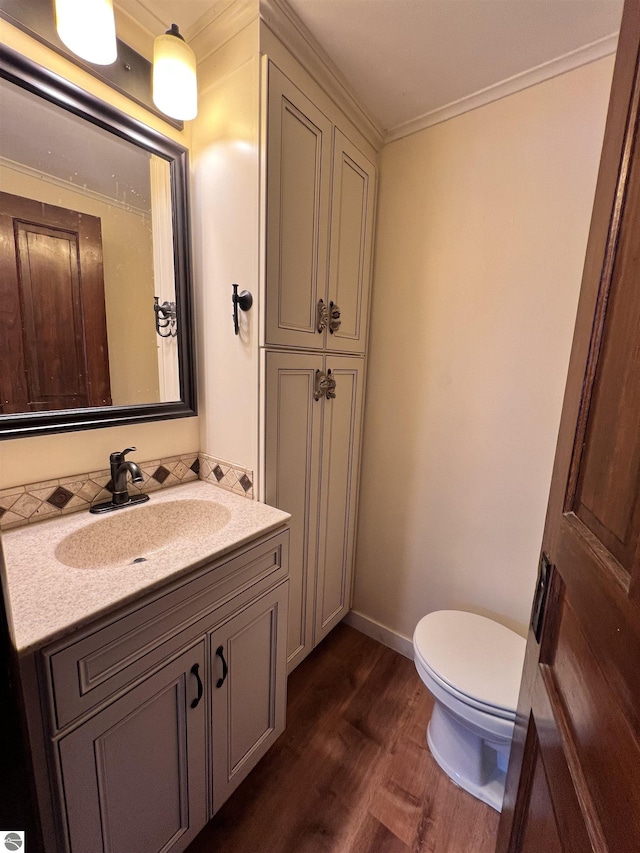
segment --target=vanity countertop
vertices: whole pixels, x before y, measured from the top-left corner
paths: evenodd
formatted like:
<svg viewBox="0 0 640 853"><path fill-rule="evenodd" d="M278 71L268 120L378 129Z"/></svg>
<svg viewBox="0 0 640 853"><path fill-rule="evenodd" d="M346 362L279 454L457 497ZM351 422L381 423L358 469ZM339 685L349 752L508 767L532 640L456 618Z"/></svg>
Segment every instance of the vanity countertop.
<svg viewBox="0 0 640 853"><path fill-rule="evenodd" d="M106 515L97 515L81 512L15 529L2 536L9 615L15 646L20 653L39 647L177 577L188 570L194 569L222 556L255 538L283 526L290 517L288 513L234 494L203 481L199 481L153 492L149 503L136 507L128 507ZM143 562L97 568L93 567L72 568L56 559L56 550L65 537L123 513L137 513L145 507L183 500L216 502L230 518L223 527L212 532L203 525L196 535L184 536L149 553Z"/></svg>

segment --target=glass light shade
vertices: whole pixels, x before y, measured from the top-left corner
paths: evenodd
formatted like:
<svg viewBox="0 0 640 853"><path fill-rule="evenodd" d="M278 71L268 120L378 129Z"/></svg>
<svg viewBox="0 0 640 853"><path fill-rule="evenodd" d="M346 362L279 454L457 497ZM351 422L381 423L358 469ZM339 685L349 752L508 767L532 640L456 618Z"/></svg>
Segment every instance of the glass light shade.
<svg viewBox="0 0 640 853"><path fill-rule="evenodd" d="M93 64L106 65L112 64L117 58L116 36L113 5L113 0L55 0L56 24L58 34L63 43L78 56Z"/></svg>
<svg viewBox="0 0 640 853"><path fill-rule="evenodd" d="M192 120L197 114L197 83L195 54L178 33L178 29L174 24L171 31L157 37L154 43L153 76L153 100L158 109L171 118L182 120Z"/></svg>

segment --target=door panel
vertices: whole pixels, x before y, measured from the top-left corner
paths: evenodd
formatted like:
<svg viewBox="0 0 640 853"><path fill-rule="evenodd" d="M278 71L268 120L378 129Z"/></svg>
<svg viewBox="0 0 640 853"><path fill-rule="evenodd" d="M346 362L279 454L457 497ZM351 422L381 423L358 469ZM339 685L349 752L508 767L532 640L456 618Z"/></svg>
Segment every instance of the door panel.
<svg viewBox="0 0 640 853"><path fill-rule="evenodd" d="M210 639L211 645L213 696L212 702L213 730L213 811L216 812L283 731L285 723L286 679L285 616L287 600L287 583L283 583L213 632Z"/></svg>
<svg viewBox="0 0 640 853"><path fill-rule="evenodd" d="M268 352L266 356L266 462L265 501L291 514L289 563L290 583L287 652L290 671L311 651L313 639L313 622L318 524L318 499L322 418L322 401L314 399L316 372L322 369L323 359L321 355Z"/></svg>
<svg viewBox="0 0 640 853"><path fill-rule="evenodd" d="M568 503L578 516L597 537L628 574L633 570L640 526L640 434L637 417L640 407L640 301L637 296L640 289L640 245L636 226L640 218L640 164L635 157L630 164L628 185L625 190L625 213L620 223L613 273L601 295L601 300L606 301L606 310L599 313L594 344L599 347L592 360L597 360L597 367L586 390L584 408L589 407L583 428L578 431L571 478L578 483L576 494L569 494Z"/></svg>
<svg viewBox="0 0 640 853"><path fill-rule="evenodd" d="M367 322L369 307L371 244L373 229L375 182L375 168L336 128L334 141L331 221L329 299L340 308L340 328L327 336L327 349L361 353L365 351Z"/></svg>
<svg viewBox="0 0 640 853"><path fill-rule="evenodd" d="M598 813L598 818L605 838L615 836L618 823L640 829L640 752L638 738L629 736L628 730L630 722L637 728L637 710L630 716L624 702L620 702L609 682L609 676L616 673L589 643L578 615L566 595L559 624L555 660L549 669L562 714L572 732L572 743L579 765L589 768L589 794ZM624 797L619 798L619 779L629 788Z"/></svg>
<svg viewBox="0 0 640 853"><path fill-rule="evenodd" d="M331 122L271 63L269 69L269 108L267 186L267 277L266 344L322 349L324 336L317 331L317 305L320 298L326 300L329 203L331 163Z"/></svg>
<svg viewBox="0 0 640 853"><path fill-rule="evenodd" d="M640 253L640 152L636 146L639 94L637 73L640 43L640 2L629 0L625 5L601 165L542 548L552 564L551 594L543 622L540 646L530 630L503 813L499 830L498 851L531 850L537 811L547 788L561 850L626 852L640 848L640 610L637 587L640 582L640 281L636 270ZM537 750L542 769L535 769Z"/></svg>
<svg viewBox="0 0 640 853"><path fill-rule="evenodd" d="M319 642L343 617L349 609L351 595L360 445L360 429L364 382L364 366L362 360L354 357L327 356L326 365L336 383L335 397L324 400L320 528L323 532L319 549L315 620L315 643Z"/></svg>
<svg viewBox="0 0 640 853"><path fill-rule="evenodd" d="M204 673L204 646L201 642L102 711L60 741L59 747L71 849L71 853L129 853L133 850L172 853L184 850L206 822L206 765L205 702L201 701L195 709L190 706L197 694L191 667L197 662L200 673Z"/></svg>
<svg viewBox="0 0 640 853"><path fill-rule="evenodd" d="M23 331L30 392L28 410L73 408L88 405L87 380L84 357L80 277L77 263L78 251L77 234L17 222L18 265L23 314Z"/></svg>
<svg viewBox="0 0 640 853"><path fill-rule="evenodd" d="M554 816L552 799L549 790L539 750L536 748L532 773L532 793L526 821L523 827L521 846L522 853L538 853L543 850L547 853L564 853Z"/></svg>
<svg viewBox="0 0 640 853"><path fill-rule="evenodd" d="M0 339L0 412L6 414L82 407L111 405L111 399L102 259L101 222L97 217L0 192L0 318L4 332Z"/></svg>

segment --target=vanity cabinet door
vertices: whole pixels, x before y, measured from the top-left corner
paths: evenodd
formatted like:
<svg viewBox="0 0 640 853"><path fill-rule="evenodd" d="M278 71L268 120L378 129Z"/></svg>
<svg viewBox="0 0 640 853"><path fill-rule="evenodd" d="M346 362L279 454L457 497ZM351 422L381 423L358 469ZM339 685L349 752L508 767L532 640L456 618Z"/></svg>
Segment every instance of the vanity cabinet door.
<svg viewBox="0 0 640 853"><path fill-rule="evenodd" d="M318 301L327 301L327 275L332 124L297 87L274 66L269 64L269 81L267 163L267 187L266 344L322 349L325 335L318 333Z"/></svg>
<svg viewBox="0 0 640 853"><path fill-rule="evenodd" d="M288 582L284 582L212 632L210 639L211 658L213 671L211 676L213 735L213 813L217 811L284 730L286 705L286 618Z"/></svg>
<svg viewBox="0 0 640 853"><path fill-rule="evenodd" d="M322 459L320 493L320 509L315 610L314 645L318 644L346 614L350 608L354 555L364 381L364 360L356 357L342 356L326 356L326 368L335 382L334 396L328 396L324 401L322 443Z"/></svg>
<svg viewBox="0 0 640 853"><path fill-rule="evenodd" d="M58 742L71 853L178 853L186 848L206 822L206 698L197 701L205 675L205 642L201 641Z"/></svg>
<svg viewBox="0 0 640 853"><path fill-rule="evenodd" d="M340 310L340 326L334 330L329 326L326 342L327 350L360 353L365 351L368 322L375 190L375 166L336 128L334 132L329 274L329 298L331 310Z"/></svg>

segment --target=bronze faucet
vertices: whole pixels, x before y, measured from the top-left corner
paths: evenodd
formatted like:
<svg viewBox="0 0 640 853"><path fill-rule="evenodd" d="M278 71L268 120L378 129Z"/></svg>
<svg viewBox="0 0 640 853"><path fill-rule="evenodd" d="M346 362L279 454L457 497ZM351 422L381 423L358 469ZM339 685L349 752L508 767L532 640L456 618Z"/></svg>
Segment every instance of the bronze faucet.
<svg viewBox="0 0 640 853"><path fill-rule="evenodd" d="M120 452L114 452L110 454L110 462L111 482L107 487L112 493L112 500L89 507L91 513L101 513L148 501L150 495L144 494L129 495L127 488L127 475L129 474L133 483L141 483L144 477L138 465L134 462L125 460L125 455L130 452L135 451L136 447L130 447Z"/></svg>

